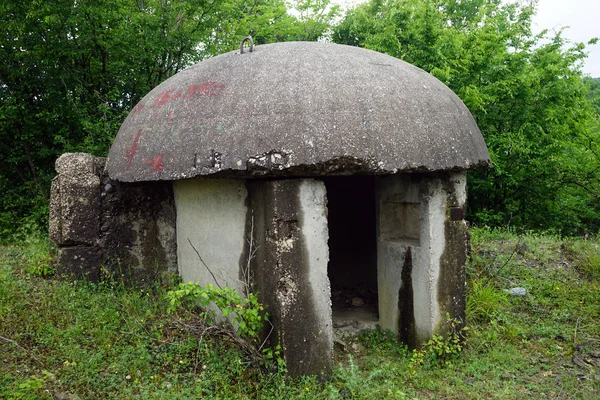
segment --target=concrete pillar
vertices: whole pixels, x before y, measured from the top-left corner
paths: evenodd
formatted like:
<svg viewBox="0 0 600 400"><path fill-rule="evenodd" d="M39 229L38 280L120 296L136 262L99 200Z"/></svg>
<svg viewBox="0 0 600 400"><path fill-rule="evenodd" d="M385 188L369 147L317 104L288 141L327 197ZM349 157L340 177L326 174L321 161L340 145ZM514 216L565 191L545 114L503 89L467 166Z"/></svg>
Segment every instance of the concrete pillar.
<svg viewBox="0 0 600 400"><path fill-rule="evenodd" d="M247 240L247 192L244 180L208 179L174 180L173 185L177 214L176 228L177 232L177 256L179 272L183 280L197 282L203 285L226 286L237 289L242 294L246 293L247 278L243 274L248 265Z"/></svg>
<svg viewBox="0 0 600 400"><path fill-rule="evenodd" d="M446 323L447 316L460 322L464 321L465 295L465 265L468 246L468 231L463 219L466 196L466 178L464 172L448 175L433 176L421 175L392 176L378 179L377 187L378 283L380 322L382 327L397 332L402 340L412 346L417 347L428 341L434 334L442 333L449 327Z"/></svg>
<svg viewBox="0 0 600 400"><path fill-rule="evenodd" d="M95 169L94 156L84 153L66 153L57 159L55 167L58 174L52 182L50 209L50 239L59 246L72 246L77 245L92 246L96 244L100 230L101 205L100 200L100 179Z"/></svg>
<svg viewBox="0 0 600 400"><path fill-rule="evenodd" d="M288 371L291 376L316 375L325 379L333 368L333 335L329 278L327 274L328 246L326 195L325 186L321 181L296 179L292 180L256 181L248 185L252 212L253 248L255 252L252 261L253 288L270 313L274 329L270 339L281 344Z"/></svg>
<svg viewBox="0 0 600 400"><path fill-rule="evenodd" d="M98 245L101 218L100 179L96 170L93 156L85 153L66 153L57 159L55 166L58 174L52 182L50 204L49 232L51 241L60 247L58 257L57 274L64 276L72 276L79 279L86 278L92 280L98 280L102 254Z"/></svg>
<svg viewBox="0 0 600 400"><path fill-rule="evenodd" d="M458 172L450 174L444 184L448 196L446 205L445 226L445 247L440 260L440 274L438 286L438 301L440 305L440 312L445 321L446 315L458 322L457 328L461 328L466 323L466 264L470 247L470 235L467 222L463 219L466 213L467 185L467 172ZM441 332L450 327L446 326L441 328Z"/></svg>

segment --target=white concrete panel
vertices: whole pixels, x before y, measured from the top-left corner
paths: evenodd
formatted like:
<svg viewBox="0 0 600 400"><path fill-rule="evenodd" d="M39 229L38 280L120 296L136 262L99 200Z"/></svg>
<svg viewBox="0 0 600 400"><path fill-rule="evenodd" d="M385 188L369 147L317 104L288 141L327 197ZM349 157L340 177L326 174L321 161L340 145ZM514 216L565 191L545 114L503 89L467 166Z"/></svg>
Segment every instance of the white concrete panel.
<svg viewBox="0 0 600 400"><path fill-rule="evenodd" d="M333 347L332 309L330 284L327 272L329 257L326 189L323 182L310 179L304 179L299 187L300 215L299 222L302 236L307 248L308 280L311 284L310 289L313 293L315 315L318 320L317 326L323 331L314 334L326 335L328 343Z"/></svg>
<svg viewBox="0 0 600 400"><path fill-rule="evenodd" d="M387 241L378 241L377 247L378 267L377 281L378 283L378 292L379 324L384 329L388 329L394 332L398 332L399 328L400 309L399 308L399 293L402 283L402 279L401 275L408 245L400 243Z"/></svg>
<svg viewBox="0 0 600 400"><path fill-rule="evenodd" d="M243 294L244 284L240 279L240 262L244 251L247 208L247 191L243 180L203 179L175 180L173 184L177 215L177 236L178 270L184 281L194 281L204 285L209 284L233 287ZM194 248L198 251L206 266L200 260Z"/></svg>

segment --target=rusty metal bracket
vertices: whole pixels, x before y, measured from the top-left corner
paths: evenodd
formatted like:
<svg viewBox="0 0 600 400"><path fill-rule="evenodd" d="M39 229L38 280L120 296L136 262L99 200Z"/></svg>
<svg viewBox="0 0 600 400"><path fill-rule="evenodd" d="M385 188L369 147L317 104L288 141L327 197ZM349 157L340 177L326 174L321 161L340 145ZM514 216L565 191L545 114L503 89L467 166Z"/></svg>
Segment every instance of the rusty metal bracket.
<svg viewBox="0 0 600 400"><path fill-rule="evenodd" d="M240 54L244 54L244 44L246 41L250 41L249 52L253 52L254 44L253 45L253 40L251 36L248 36L243 39L242 40L240 46Z"/></svg>

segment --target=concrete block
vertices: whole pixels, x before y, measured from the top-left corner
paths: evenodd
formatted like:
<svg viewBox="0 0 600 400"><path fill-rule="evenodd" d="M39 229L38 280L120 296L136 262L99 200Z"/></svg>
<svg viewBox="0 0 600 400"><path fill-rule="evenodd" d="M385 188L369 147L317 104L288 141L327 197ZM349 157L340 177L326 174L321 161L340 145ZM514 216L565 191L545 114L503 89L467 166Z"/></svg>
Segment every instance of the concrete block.
<svg viewBox="0 0 600 400"><path fill-rule="evenodd" d="M78 246L76 247L64 247L59 250L57 268L57 275L65 278L82 280L83 279L95 282L99 280L101 264L102 264L102 251L97 247Z"/></svg>
<svg viewBox="0 0 600 400"><path fill-rule="evenodd" d="M415 348L427 342L435 334L443 333L448 330L447 316L459 322L459 326L464 322L465 308L465 267L468 245L468 230L461 213L452 212L453 207L464 210L466 198L466 176L461 173L433 175L393 176L378 179L377 187L378 221L378 287L380 322L382 327L398 332L400 338Z"/></svg>
<svg viewBox="0 0 600 400"><path fill-rule="evenodd" d="M164 273L177 273L176 215L171 182L120 183L112 181L103 174L102 187L102 211L99 243L104 253L104 266L108 273L138 284L151 283Z"/></svg>
<svg viewBox="0 0 600 400"><path fill-rule="evenodd" d="M101 209L100 190L100 178L95 174L93 156L83 153L65 153L57 160L56 165L58 176L53 180L51 189L50 216L50 239L59 246L85 245L89 246L94 245L97 241L99 233Z"/></svg>

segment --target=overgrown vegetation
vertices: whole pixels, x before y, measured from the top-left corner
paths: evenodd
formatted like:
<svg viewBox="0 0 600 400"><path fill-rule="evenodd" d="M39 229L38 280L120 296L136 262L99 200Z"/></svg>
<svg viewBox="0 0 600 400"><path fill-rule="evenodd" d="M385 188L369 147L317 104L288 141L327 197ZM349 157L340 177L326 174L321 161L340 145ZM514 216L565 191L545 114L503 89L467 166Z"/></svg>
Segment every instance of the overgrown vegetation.
<svg viewBox="0 0 600 400"><path fill-rule="evenodd" d="M343 353L330 382L318 382L311 377L286 381L276 356L258 363L235 338L227 326L207 323L205 296L215 301L224 294L219 289L163 283L150 288L127 288L122 283L108 280L97 284L42 278L33 264L49 255L46 248L33 243L0 248L0 397L8 399L95 398L242 398L358 399L391 398L473 399L480 398L515 399L529 398L594 399L600 397L600 282L598 274L598 238L563 239L559 237L527 233L519 235L502 230L477 229L472 232L472 258L468 266L468 328L464 342L456 335L436 338L417 352L397 342L393 334L382 330L364 331L360 337L361 346L352 354ZM258 305L225 295L222 309L257 309ZM516 287L526 289L525 296L511 295L504 291ZM246 331L250 342L254 332Z"/></svg>

